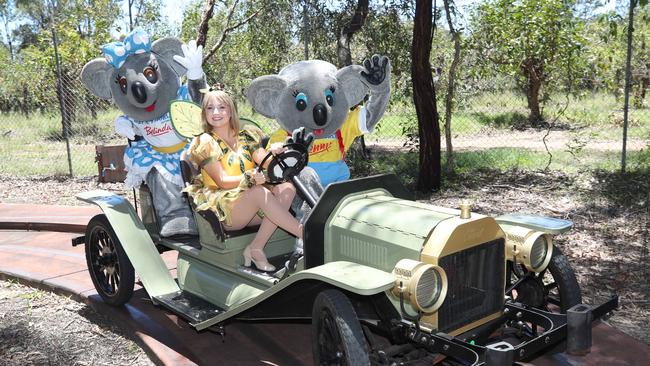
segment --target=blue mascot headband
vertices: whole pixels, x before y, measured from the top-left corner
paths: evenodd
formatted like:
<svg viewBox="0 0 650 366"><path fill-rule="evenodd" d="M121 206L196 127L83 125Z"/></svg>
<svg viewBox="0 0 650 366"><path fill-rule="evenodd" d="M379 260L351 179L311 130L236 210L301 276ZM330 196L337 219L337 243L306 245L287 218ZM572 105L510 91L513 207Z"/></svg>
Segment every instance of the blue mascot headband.
<svg viewBox="0 0 650 366"><path fill-rule="evenodd" d="M140 28L136 28L126 36L122 42L114 42L106 44L102 46L102 51L108 63L112 65L114 68L119 69L124 63L129 55L141 54L150 51L151 47L150 37L145 31Z"/></svg>

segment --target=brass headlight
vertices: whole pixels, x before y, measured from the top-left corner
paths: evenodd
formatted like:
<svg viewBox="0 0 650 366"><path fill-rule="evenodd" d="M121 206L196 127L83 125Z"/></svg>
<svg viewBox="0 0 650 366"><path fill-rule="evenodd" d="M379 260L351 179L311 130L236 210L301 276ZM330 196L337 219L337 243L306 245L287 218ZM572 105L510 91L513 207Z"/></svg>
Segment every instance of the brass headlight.
<svg viewBox="0 0 650 366"><path fill-rule="evenodd" d="M531 266L534 270L536 269L545 268L550 258L549 252L553 249L549 245L551 241L550 238L547 240L548 235L544 234L537 237L534 241L530 250L530 258Z"/></svg>
<svg viewBox="0 0 650 366"><path fill-rule="evenodd" d="M538 273L542 271L547 267L552 255L552 239L551 235L545 233L522 227L502 225L507 236L506 245L506 253L507 259L511 260L514 258L519 263L523 264L527 269Z"/></svg>
<svg viewBox="0 0 650 366"><path fill-rule="evenodd" d="M395 285L392 292L397 296L400 296L400 292L404 294L405 299L409 301L416 309L425 313L430 313L436 311L442 304L446 295L447 289L447 278L445 272L441 267L432 265L409 259L402 259L396 265L393 272L396 278Z"/></svg>

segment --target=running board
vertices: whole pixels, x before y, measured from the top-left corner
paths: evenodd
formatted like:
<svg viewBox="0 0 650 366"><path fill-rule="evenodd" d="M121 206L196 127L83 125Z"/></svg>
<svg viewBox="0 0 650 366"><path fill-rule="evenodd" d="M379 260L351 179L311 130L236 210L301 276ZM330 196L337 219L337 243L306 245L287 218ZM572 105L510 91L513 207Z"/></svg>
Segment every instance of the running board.
<svg viewBox="0 0 650 366"><path fill-rule="evenodd" d="M224 310L209 302L197 296L185 291L177 291L170 293L153 297L154 303L159 304L188 321L192 327L223 312Z"/></svg>

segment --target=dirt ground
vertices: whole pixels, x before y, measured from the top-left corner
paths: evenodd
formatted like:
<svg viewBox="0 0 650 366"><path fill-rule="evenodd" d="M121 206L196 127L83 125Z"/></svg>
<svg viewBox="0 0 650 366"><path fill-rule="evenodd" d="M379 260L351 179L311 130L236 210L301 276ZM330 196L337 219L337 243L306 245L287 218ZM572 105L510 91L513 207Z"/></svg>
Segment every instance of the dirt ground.
<svg viewBox="0 0 650 366"><path fill-rule="evenodd" d="M89 307L66 297L21 285L12 281L0 281L0 365L135 365L139 366L153 365L143 350L127 337L106 318Z"/></svg>
<svg viewBox="0 0 650 366"><path fill-rule="evenodd" d="M650 317L650 268L648 250L650 243L650 173L621 175L616 173L591 172L574 175L555 173L510 171L506 172L483 171L467 176L460 176L446 182L443 191L419 199L434 204L449 207L457 207L461 199L470 199L475 212L491 215L518 212L532 213L572 220L575 224L573 230L556 237L556 243L567 256L575 270L582 289L584 302L590 304L600 303L616 292L620 297L620 309L608 320L611 324L647 344L650 337L647 321ZM0 364L47 364L48 347L66 344L56 356L66 364L147 364L146 357L138 347L110 327L110 322L104 324L85 306L55 295L35 291L9 283L0 283ZM83 190L104 189L132 197L132 191L124 192L119 184L96 184L96 177L80 178L36 178L14 177L0 174L0 201L4 203L36 202L44 204L81 205L73 196ZM46 325L45 320L58 322Z"/></svg>

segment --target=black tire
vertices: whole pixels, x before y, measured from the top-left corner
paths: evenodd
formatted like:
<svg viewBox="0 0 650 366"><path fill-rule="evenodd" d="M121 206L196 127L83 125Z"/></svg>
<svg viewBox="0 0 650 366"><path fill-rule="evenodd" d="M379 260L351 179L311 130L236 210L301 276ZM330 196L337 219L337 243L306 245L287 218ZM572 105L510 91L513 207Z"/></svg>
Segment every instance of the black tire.
<svg viewBox="0 0 650 366"><path fill-rule="evenodd" d="M87 225L85 239L85 250L87 266L93 283L98 293L107 304L114 306L120 306L128 302L132 298L135 280L134 269L112 227L104 214L100 214L93 217Z"/></svg>
<svg viewBox="0 0 650 366"><path fill-rule="evenodd" d="M523 265L514 264L508 261L508 285L524 277L524 279L520 284L513 289L516 293L514 300L536 308L548 311L558 311L564 313L574 305L582 303L581 291L574 272L567 259L558 247L553 246L553 251L551 259L547 268L543 271L539 273L532 273L527 271Z"/></svg>
<svg viewBox="0 0 650 366"><path fill-rule="evenodd" d="M350 301L344 294L337 290L330 289L322 292L315 299L312 312L312 348L315 365L338 365L359 366L370 365L367 342L355 311Z"/></svg>

